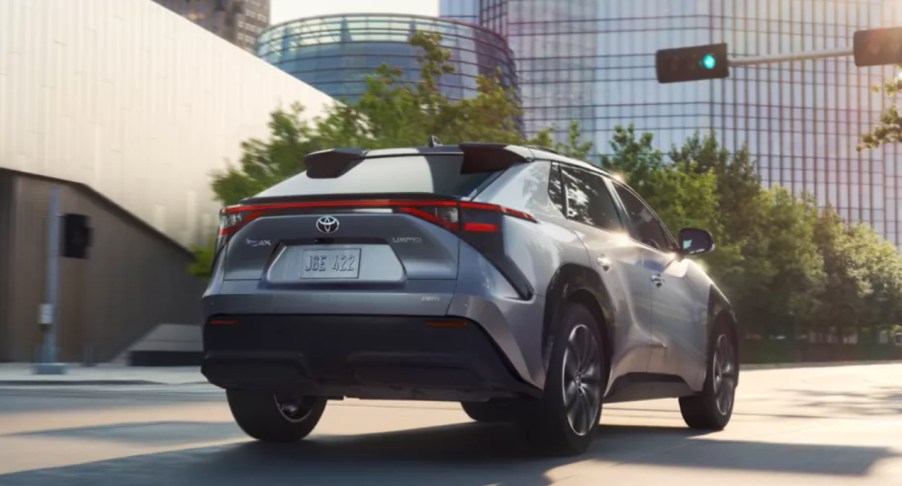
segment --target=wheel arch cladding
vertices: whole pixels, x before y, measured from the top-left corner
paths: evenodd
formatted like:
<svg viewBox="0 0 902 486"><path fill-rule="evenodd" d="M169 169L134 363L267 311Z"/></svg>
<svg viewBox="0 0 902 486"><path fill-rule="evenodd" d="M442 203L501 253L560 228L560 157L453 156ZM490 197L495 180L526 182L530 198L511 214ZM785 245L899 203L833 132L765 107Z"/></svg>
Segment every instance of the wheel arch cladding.
<svg viewBox="0 0 902 486"><path fill-rule="evenodd" d="M578 303L586 307L593 315L597 321L598 331L602 338L605 366L609 371L611 366L613 339L613 325L614 311L609 293L597 273L591 269L580 265L572 264L565 264L556 271L551 280L545 295L545 304L542 336L543 362L547 371L554 331L555 316L559 315L566 303Z"/></svg>

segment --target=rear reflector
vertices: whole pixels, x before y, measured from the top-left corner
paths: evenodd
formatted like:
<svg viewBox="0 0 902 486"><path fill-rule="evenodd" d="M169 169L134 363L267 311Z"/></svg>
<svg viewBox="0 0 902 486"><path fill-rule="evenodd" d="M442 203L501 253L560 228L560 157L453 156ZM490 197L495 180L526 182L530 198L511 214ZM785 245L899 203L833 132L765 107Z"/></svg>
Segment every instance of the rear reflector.
<svg viewBox="0 0 902 486"><path fill-rule="evenodd" d="M433 322L428 322L426 326L430 328L443 329L458 329L467 327L467 321L435 321Z"/></svg>
<svg viewBox="0 0 902 486"><path fill-rule="evenodd" d="M208 322L211 325L234 325L238 324L238 320L212 320Z"/></svg>
<svg viewBox="0 0 902 486"><path fill-rule="evenodd" d="M475 223L469 222L463 224L463 231L468 232L498 232L501 230L497 224L485 223Z"/></svg>

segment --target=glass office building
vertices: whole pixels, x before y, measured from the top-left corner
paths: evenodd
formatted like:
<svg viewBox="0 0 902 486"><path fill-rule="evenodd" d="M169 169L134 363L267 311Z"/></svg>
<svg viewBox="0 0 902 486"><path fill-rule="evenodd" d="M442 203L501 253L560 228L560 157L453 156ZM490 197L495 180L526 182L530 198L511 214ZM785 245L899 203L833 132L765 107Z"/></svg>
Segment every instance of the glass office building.
<svg viewBox="0 0 902 486"><path fill-rule="evenodd" d="M276 25L264 32L258 40L257 53L263 59L335 98L353 101L358 100L366 88L365 78L383 63L400 68L404 81L415 82L420 76L417 50L409 44L410 36L417 30L438 32L442 34L442 46L450 51L455 72L441 77L439 82L442 92L453 101L474 96L477 92L477 79L479 75L498 75L502 84L516 90L517 82L512 53L503 38L494 32L476 25L438 18L401 15L375 14L356 14L305 18Z"/></svg>
<svg viewBox="0 0 902 486"><path fill-rule="evenodd" d="M856 152L859 135L873 125L886 101L868 89L893 73L889 68L856 68L850 57L733 68L729 79L662 85L655 81L654 52L662 48L727 42L733 57L850 47L854 30L893 25L901 17L902 2L888 0L592 0L441 0L441 12L454 18L475 19L482 25L503 34L515 54L528 134L552 126L564 127L576 119L599 150L606 150L615 125L635 124L638 130L654 132L658 146L666 150L698 131L714 131L725 146L734 150L747 143L766 185L781 184L797 193L808 192L822 205L832 204L846 220L867 222L895 244L902 244L899 209L902 181L898 148L893 147L872 151Z"/></svg>
<svg viewBox="0 0 902 486"><path fill-rule="evenodd" d="M257 38L270 24L270 0L153 0L156 2L185 17L206 29L248 51L253 52Z"/></svg>

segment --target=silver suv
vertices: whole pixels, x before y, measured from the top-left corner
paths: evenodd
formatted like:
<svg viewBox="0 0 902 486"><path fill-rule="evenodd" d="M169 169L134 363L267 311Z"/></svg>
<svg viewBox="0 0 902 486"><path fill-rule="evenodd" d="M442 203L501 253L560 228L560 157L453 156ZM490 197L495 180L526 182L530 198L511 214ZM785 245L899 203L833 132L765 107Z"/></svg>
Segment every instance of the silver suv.
<svg viewBox="0 0 902 486"><path fill-rule="evenodd" d="M459 401L468 415L478 421L511 421L526 427L539 444L559 452L579 453L588 447L599 420L602 403L675 397L690 428L721 429L729 422L739 375L736 320L726 298L691 256L714 249L709 232L687 227L675 238L634 191L599 168L543 148L467 142L461 145L377 150L333 149L306 156L306 171L221 212L219 248L210 285L204 296L204 376L225 390L236 421L248 435L264 441L297 441L313 431L329 399L355 398Z"/></svg>

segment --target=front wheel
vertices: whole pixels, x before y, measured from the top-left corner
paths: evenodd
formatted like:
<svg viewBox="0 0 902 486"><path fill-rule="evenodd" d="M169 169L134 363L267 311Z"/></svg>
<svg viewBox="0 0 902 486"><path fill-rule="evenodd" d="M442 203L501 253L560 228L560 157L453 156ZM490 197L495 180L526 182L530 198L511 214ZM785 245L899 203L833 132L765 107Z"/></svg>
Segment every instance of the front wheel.
<svg viewBox="0 0 902 486"><path fill-rule="evenodd" d="M736 388L738 383L739 369L735 342L725 326L720 325L715 332L708 355L707 370L707 375L703 391L695 396L683 397L679 399L680 409L685 422L691 428L707 430L721 430L726 426L732 416Z"/></svg>
<svg viewBox="0 0 902 486"><path fill-rule="evenodd" d="M233 416L241 429L251 437L266 442L295 442L302 439L311 433L322 416L326 403L326 398L300 396L255 390L235 390L227 390L227 398Z"/></svg>

